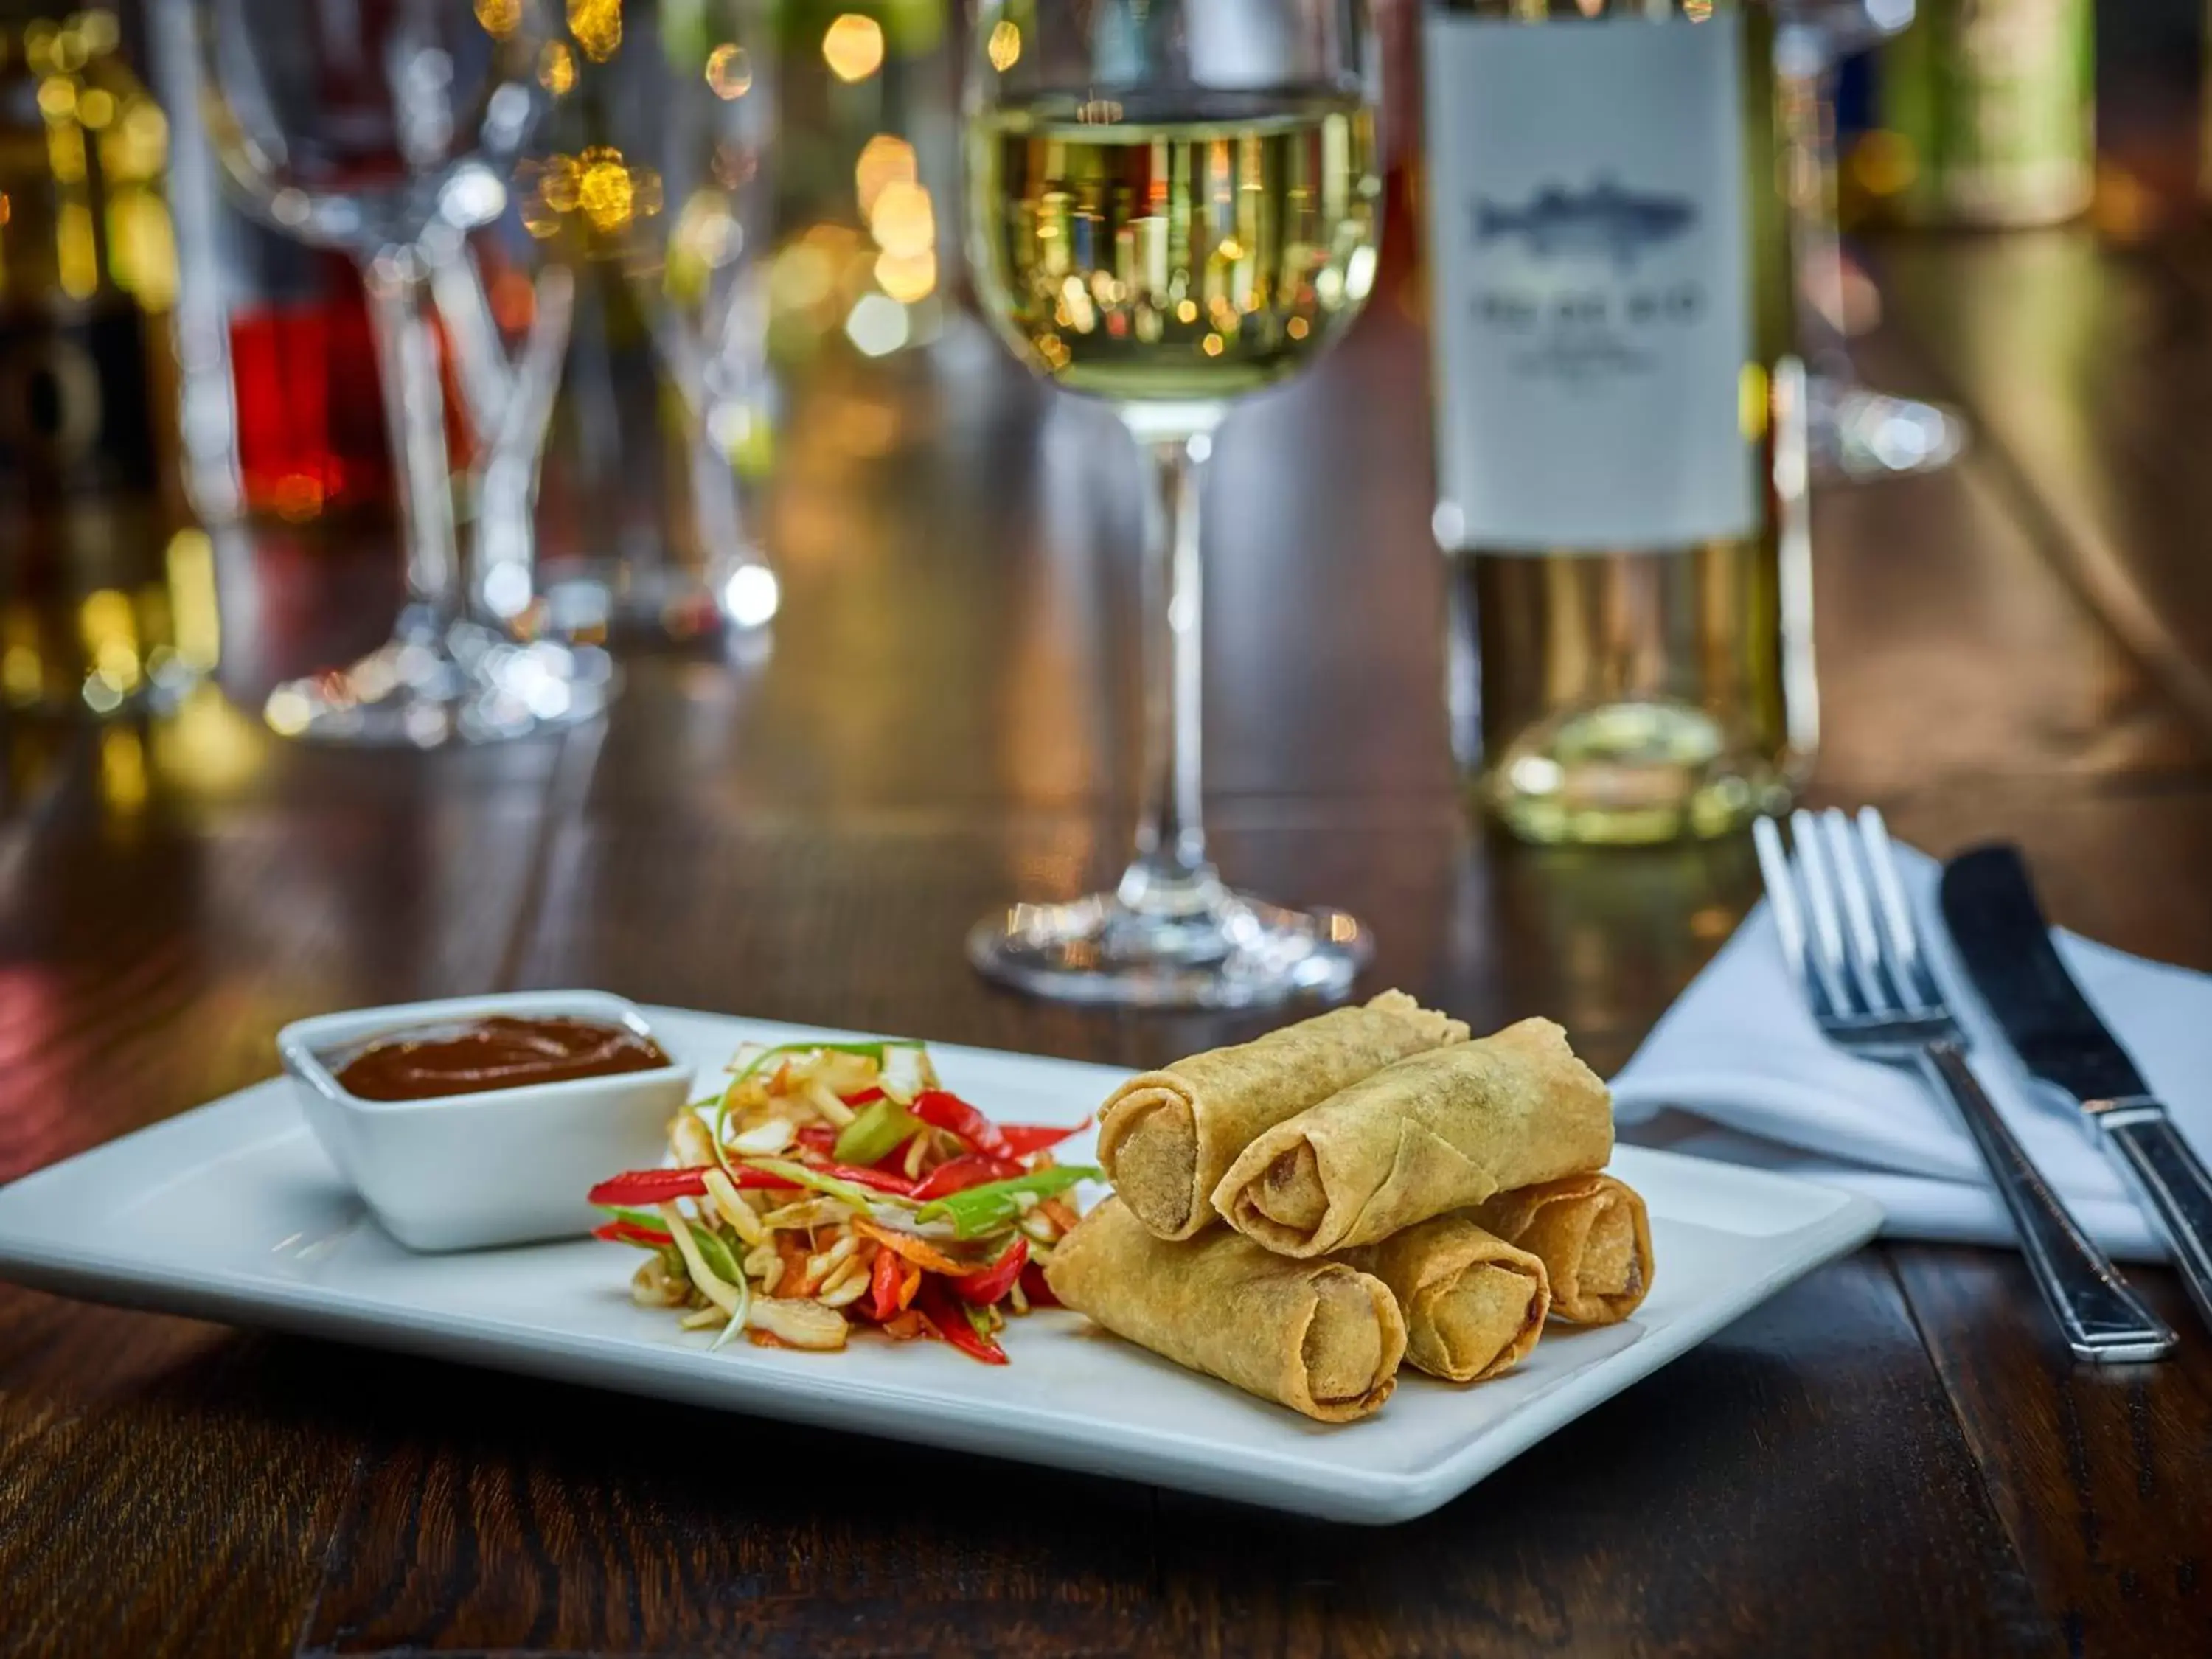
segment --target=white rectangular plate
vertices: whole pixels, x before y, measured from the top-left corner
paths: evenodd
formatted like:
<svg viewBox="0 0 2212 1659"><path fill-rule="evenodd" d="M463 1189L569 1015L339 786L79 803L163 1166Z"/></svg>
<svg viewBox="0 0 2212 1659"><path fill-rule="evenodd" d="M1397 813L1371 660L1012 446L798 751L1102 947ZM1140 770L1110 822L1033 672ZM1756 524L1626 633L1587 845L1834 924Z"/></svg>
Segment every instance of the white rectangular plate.
<svg viewBox="0 0 2212 1659"><path fill-rule="evenodd" d="M1385 1524L1426 1513L1817 1266L1869 1238L1881 1214L1867 1200L1777 1175L1623 1146L1613 1167L1647 1198L1657 1269L1653 1292L1630 1322L1583 1333L1553 1325L1526 1364L1498 1381L1462 1389L1405 1370L1395 1395L1375 1418L1323 1427L1105 1335L1073 1314L1056 1310L1016 1322L1005 1338L1012 1364L986 1368L938 1344L896 1345L865 1336L836 1356L732 1346L709 1354L708 1335L681 1333L670 1313L633 1306L627 1293L635 1253L589 1240L462 1255L414 1255L381 1232L311 1138L283 1079L259 1085L16 1182L0 1192L0 1272L21 1283L88 1297L361 1343L689 1402L1159 1484L1338 1520ZM1073 1122L1090 1115L1123 1074L1077 1062L933 1045L945 1084L1005 1121ZM740 1042L854 1036L665 1009L647 1013L670 1050L713 1077ZM1068 1157L1088 1157L1088 1137L1069 1143Z"/></svg>

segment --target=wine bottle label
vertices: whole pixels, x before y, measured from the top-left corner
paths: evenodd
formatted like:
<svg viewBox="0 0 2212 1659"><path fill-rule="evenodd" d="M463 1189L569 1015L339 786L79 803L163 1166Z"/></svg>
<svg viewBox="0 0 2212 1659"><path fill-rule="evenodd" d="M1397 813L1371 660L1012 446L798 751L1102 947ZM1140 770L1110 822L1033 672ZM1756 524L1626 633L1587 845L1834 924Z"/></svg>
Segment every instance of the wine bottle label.
<svg viewBox="0 0 2212 1659"><path fill-rule="evenodd" d="M1425 24L1427 155L1440 537L1449 546L1535 553L1661 547L1754 532L1763 502L1741 413L1751 348L1738 16L1722 12L1702 22L1594 20L1533 26L1432 13Z"/></svg>

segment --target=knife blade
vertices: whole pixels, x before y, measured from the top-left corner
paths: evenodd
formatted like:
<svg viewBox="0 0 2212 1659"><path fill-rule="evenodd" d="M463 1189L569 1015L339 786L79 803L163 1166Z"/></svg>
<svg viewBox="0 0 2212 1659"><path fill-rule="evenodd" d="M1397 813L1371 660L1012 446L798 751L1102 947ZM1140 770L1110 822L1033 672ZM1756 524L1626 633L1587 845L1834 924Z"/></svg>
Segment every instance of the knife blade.
<svg viewBox="0 0 2212 1659"><path fill-rule="evenodd" d="M2057 954L2024 862L2011 844L1997 844L1962 853L1945 866L1941 882L1941 905L1954 947L1970 976L2030 1073L2082 1104L2148 1096L2148 1090L2133 1062L2084 998Z"/></svg>
<svg viewBox="0 0 2212 1659"><path fill-rule="evenodd" d="M2018 848L2002 842L1964 852L1945 866L1939 889L1940 907L1960 963L2031 1076L2081 1107L2099 1139L2160 1224L2201 1315L2212 1326L2212 1176L2179 1133L2131 1059L2082 994L2057 951Z"/></svg>

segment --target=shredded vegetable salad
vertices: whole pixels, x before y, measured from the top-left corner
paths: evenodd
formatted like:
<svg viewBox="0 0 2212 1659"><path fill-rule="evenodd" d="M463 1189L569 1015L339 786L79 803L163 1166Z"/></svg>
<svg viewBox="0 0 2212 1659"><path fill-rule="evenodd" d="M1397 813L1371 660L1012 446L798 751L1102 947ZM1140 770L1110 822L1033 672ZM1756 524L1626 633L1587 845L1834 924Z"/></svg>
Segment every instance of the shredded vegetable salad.
<svg viewBox="0 0 2212 1659"><path fill-rule="evenodd" d="M724 1092L686 1108L670 1126L673 1166L617 1175L592 1188L590 1200L611 1214L596 1236L649 1252L631 1280L635 1302L682 1310L684 1329L717 1328L716 1348L741 1333L756 1346L841 1350L855 1326L873 1327L896 1341L934 1337L988 1364L1008 1363L999 1337L1009 1317L1052 1302L1042 1267L1078 1218L1070 1190L1098 1170L1054 1163L1050 1152L1077 1129L999 1123L940 1086L925 1047L916 1041L746 1045L732 1060Z"/></svg>

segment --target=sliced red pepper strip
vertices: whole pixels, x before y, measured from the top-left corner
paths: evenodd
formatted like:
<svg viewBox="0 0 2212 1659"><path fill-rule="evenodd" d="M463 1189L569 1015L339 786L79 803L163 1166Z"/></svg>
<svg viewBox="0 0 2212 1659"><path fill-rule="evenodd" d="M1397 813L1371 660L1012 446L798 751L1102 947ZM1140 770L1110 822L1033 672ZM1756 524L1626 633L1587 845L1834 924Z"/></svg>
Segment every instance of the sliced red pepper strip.
<svg viewBox="0 0 2212 1659"><path fill-rule="evenodd" d="M606 1241L653 1247L673 1246L674 1239L670 1233L645 1228L626 1221L617 1220L604 1224L593 1230L593 1237Z"/></svg>
<svg viewBox="0 0 2212 1659"><path fill-rule="evenodd" d="M710 1166L700 1166L681 1169L662 1169L628 1172L608 1178L592 1188L586 1196L591 1205L605 1206L642 1207L681 1198L704 1196L707 1191L704 1178Z"/></svg>
<svg viewBox="0 0 2212 1659"><path fill-rule="evenodd" d="M832 1154L837 1136L837 1130L829 1126L816 1124L802 1127L797 1131L796 1139L800 1146L827 1158Z"/></svg>
<svg viewBox="0 0 2212 1659"><path fill-rule="evenodd" d="M937 1090L922 1091L908 1109L913 1115L925 1122L953 1133L977 1152L1005 1158L1012 1154L1000 1129L974 1106L945 1091Z"/></svg>
<svg viewBox="0 0 2212 1659"><path fill-rule="evenodd" d="M872 1270L870 1288L871 1312L878 1323L889 1321L899 1312L898 1294L905 1265L896 1251L879 1246Z"/></svg>
<svg viewBox="0 0 2212 1659"><path fill-rule="evenodd" d="M933 1200L977 1185L1015 1177L1024 1173L1021 1166L1010 1160L969 1153L937 1166L912 1188L909 1196L924 1200Z"/></svg>
<svg viewBox="0 0 2212 1659"><path fill-rule="evenodd" d="M1003 1365L1009 1363L1008 1357L996 1341L983 1336L971 1327L963 1310L954 1303L940 1280L928 1279L922 1285L915 1304L933 1328L948 1343L971 1357L988 1364Z"/></svg>
<svg viewBox="0 0 2212 1659"><path fill-rule="evenodd" d="M1019 1281L1024 1294L1032 1308L1063 1306L1051 1290L1042 1265L1029 1261L1022 1270Z"/></svg>
<svg viewBox="0 0 2212 1659"><path fill-rule="evenodd" d="M902 1175L874 1168L854 1166L829 1161L811 1164L807 1167L818 1169L821 1173L864 1187L903 1197L915 1196L915 1186Z"/></svg>
<svg viewBox="0 0 2212 1659"><path fill-rule="evenodd" d="M872 1103L884 1097L884 1092L880 1087L869 1086L840 1097L841 1102L848 1107L857 1108Z"/></svg>
<svg viewBox="0 0 2212 1659"><path fill-rule="evenodd" d="M608 1207L646 1207L681 1198L697 1198L706 1196L705 1177L714 1166L700 1166L678 1170L657 1170L629 1172L610 1178L589 1189L587 1202ZM741 1164L726 1172L738 1188L797 1190L795 1184L769 1173Z"/></svg>
<svg viewBox="0 0 2212 1659"><path fill-rule="evenodd" d="M988 1306L1005 1297L1027 1263L1029 1255L1027 1239L1018 1234L1011 1245L994 1264L979 1271L947 1280L948 1285L956 1296L972 1304Z"/></svg>
<svg viewBox="0 0 2212 1659"><path fill-rule="evenodd" d="M1012 1158L1025 1158L1062 1142L1090 1125L1087 1119L1082 1123L1070 1127L1011 1124L998 1126L1000 1133L1006 1144Z"/></svg>

